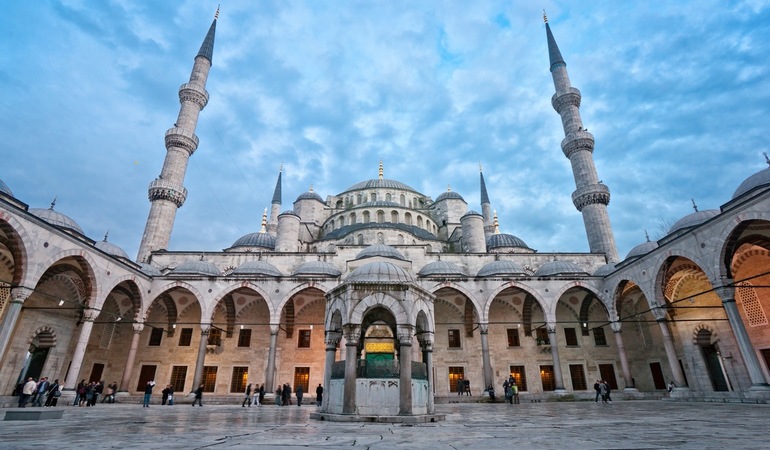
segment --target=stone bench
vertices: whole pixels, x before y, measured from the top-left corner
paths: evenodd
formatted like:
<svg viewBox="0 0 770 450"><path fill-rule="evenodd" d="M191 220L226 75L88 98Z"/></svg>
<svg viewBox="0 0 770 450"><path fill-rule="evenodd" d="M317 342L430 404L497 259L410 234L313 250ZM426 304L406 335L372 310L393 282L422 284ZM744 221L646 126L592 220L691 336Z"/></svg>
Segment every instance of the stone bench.
<svg viewBox="0 0 770 450"><path fill-rule="evenodd" d="M20 420L32 421L56 419L61 419L63 415L63 409L32 409L21 408L17 409L6 411L4 421L22 421Z"/></svg>

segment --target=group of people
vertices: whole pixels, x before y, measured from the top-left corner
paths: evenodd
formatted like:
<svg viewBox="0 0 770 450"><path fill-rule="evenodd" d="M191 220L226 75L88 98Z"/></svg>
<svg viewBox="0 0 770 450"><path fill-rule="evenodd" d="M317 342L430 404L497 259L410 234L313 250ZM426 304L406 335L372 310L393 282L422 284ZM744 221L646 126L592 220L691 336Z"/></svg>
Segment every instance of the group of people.
<svg viewBox="0 0 770 450"><path fill-rule="evenodd" d="M596 380L594 387L596 394L595 399L595 403L598 403L600 396L603 403L612 403L611 394L611 389L610 385L607 381L601 380Z"/></svg>
<svg viewBox="0 0 770 450"><path fill-rule="evenodd" d="M471 396L470 382L471 381L467 379L463 379L463 377L459 377L457 381L457 391L458 395L461 395L466 394L467 396Z"/></svg>
<svg viewBox="0 0 770 450"><path fill-rule="evenodd" d="M87 382L84 378L77 386L75 390L75 399L72 406L90 407L95 406L100 395L104 394L101 403L115 403L115 394L118 389L117 383L116 381L106 386L104 380Z"/></svg>
<svg viewBox="0 0 770 450"><path fill-rule="evenodd" d="M291 396L292 390L290 384L287 383L277 388L275 394L275 404L279 406L293 405ZM316 405L321 407L324 390L320 382L316 389ZM301 385L297 385L295 393L297 401L297 406L301 406L304 396L304 391Z"/></svg>
<svg viewBox="0 0 770 450"><path fill-rule="evenodd" d="M53 383L49 382L47 377L42 377L36 382L33 377L29 377L26 382L20 385L19 389L19 398L18 407L26 407L27 403L31 402L32 406L43 407L55 407L61 394L61 386L57 378ZM45 398L45 404L42 403Z"/></svg>
<svg viewBox="0 0 770 450"><path fill-rule="evenodd" d="M250 408L252 404L252 401L255 406L261 406L264 400L265 394L264 383L258 387L254 385L252 393L252 383L249 383L246 389L245 393L245 397L241 407L246 407L247 403Z"/></svg>
<svg viewBox="0 0 770 450"><path fill-rule="evenodd" d="M508 379L503 382L502 387L503 387L506 401L512 404L520 404L519 393L519 389L515 379L511 374Z"/></svg>

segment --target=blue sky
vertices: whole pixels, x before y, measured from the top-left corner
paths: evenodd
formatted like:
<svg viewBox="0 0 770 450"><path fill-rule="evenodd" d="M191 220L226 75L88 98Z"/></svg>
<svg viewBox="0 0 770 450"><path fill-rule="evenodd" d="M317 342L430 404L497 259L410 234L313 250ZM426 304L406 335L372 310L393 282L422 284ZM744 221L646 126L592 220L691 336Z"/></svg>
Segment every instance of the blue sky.
<svg viewBox="0 0 770 450"><path fill-rule="evenodd" d="M191 159L185 182L189 195L176 220L169 250L220 250L259 228L262 210L270 204L279 166L284 162L283 210L311 186L325 198L363 180L376 178L379 159L384 161L385 177L401 181L434 198L450 186L465 197L471 209L479 210L478 164L482 163L491 201L500 216L501 231L516 235L540 252L584 252L589 250L581 216L570 202L574 182L568 159L561 153L562 123L549 102L553 93L542 13L544 7L573 83L583 94L581 117L596 140L594 158L600 178L613 192L609 211L621 257L644 239L644 230L659 239L666 225L691 212L691 197L702 211L726 203L742 180L764 167L770 109L770 2L762 0L649 2L613 1L337 1L227 1L222 5L208 86L211 101L201 114L197 131L201 144ZM135 257L148 213L147 186L160 172L165 154L163 134L175 122L179 109L177 90L189 77L193 60L211 22L217 2L196 0L167 2L52 0L7 3L0 21L3 34L0 45L0 178L30 207L47 207L57 195L56 209L76 220L90 237L99 241L108 229L111 241Z"/></svg>

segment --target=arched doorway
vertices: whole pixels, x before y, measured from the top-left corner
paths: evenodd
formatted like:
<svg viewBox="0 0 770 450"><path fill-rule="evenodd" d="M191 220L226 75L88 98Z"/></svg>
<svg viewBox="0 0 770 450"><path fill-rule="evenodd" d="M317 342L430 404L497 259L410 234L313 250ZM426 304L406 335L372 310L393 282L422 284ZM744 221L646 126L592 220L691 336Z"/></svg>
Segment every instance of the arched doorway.
<svg viewBox="0 0 770 450"><path fill-rule="evenodd" d="M714 343L712 343L712 333L709 329L703 328L697 331L695 338L695 344L700 348L713 389L718 392L723 391L729 391L730 387L722 361L720 352Z"/></svg>

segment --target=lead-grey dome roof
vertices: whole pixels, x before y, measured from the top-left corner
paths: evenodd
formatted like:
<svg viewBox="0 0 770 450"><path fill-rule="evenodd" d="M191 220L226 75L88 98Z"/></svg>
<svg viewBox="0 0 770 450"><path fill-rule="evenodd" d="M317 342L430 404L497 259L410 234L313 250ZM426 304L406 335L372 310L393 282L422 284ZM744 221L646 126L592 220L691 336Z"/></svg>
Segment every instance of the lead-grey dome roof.
<svg viewBox="0 0 770 450"><path fill-rule="evenodd" d="M365 248L356 256L356 260L373 257L382 257L401 260L405 260L406 259L399 251L392 247L381 243L376 243Z"/></svg>
<svg viewBox="0 0 770 450"><path fill-rule="evenodd" d="M454 263L447 261L435 261L426 265L418 272L418 276L427 277L456 276L466 276L463 270Z"/></svg>
<svg viewBox="0 0 770 450"><path fill-rule="evenodd" d="M461 219L466 217L469 216L478 216L482 217L484 216L480 213L474 210L470 210L462 216Z"/></svg>
<svg viewBox="0 0 770 450"><path fill-rule="evenodd" d="M31 208L29 212L50 224L60 228L72 230L82 235L84 235L82 228L71 218L59 212L54 210L52 205L49 209L37 208Z"/></svg>
<svg viewBox="0 0 770 450"><path fill-rule="evenodd" d="M106 238L102 241L96 242L94 246L104 252L111 255L127 259L130 259L124 250L118 246L112 243L107 241Z"/></svg>
<svg viewBox="0 0 770 450"><path fill-rule="evenodd" d="M4 181L0 179L0 192L2 192L9 196L13 197L13 193L12 192L5 182L2 182Z"/></svg>
<svg viewBox="0 0 770 450"><path fill-rule="evenodd" d="M437 202L450 199L454 199L461 200L465 202L464 198L458 193L453 191L448 191L441 194L436 198L435 202Z"/></svg>
<svg viewBox="0 0 770 450"><path fill-rule="evenodd" d="M366 202L354 206L354 208L381 207L390 207L405 208L405 206L395 202L391 201L381 200Z"/></svg>
<svg viewBox="0 0 770 450"><path fill-rule="evenodd" d="M656 241L647 241L637 245L630 250L625 259L628 259L638 257L648 253L653 250L659 246Z"/></svg>
<svg viewBox="0 0 770 450"><path fill-rule="evenodd" d="M609 263L602 266L595 271L593 275L599 277L603 277L615 271L615 264L611 263Z"/></svg>
<svg viewBox="0 0 770 450"><path fill-rule="evenodd" d="M255 247L269 249L271 250L275 248L275 244L276 238L268 233L262 232L254 232L256 233L251 233L244 236L235 241L229 249L233 249L247 247Z"/></svg>
<svg viewBox="0 0 770 450"><path fill-rule="evenodd" d="M520 248L529 249L526 243L522 240L514 235L502 233L493 234L488 237L486 243L488 250L492 249L501 248Z"/></svg>
<svg viewBox="0 0 770 450"><path fill-rule="evenodd" d="M514 262L502 260L498 260L487 264L481 268L477 274L478 277L506 276L515 275L529 275L524 268Z"/></svg>
<svg viewBox="0 0 770 450"><path fill-rule="evenodd" d="M544 264L538 268L534 275L539 277L563 275L588 275L585 271L573 263L566 261L552 261Z"/></svg>
<svg viewBox="0 0 770 450"><path fill-rule="evenodd" d="M745 180L741 183L734 193L731 199L734 199L758 187L763 186L770 184L770 166L750 176Z"/></svg>
<svg viewBox="0 0 770 450"><path fill-rule="evenodd" d="M331 264L323 261L313 261L311 262L307 262L302 264L294 271L293 276L326 276L337 277L341 275L341 271Z"/></svg>
<svg viewBox="0 0 770 450"><path fill-rule="evenodd" d="M360 182L351 186L343 192L366 189L374 189L378 188L395 189L408 190L413 192L417 192L416 190L405 184L394 180L379 178Z"/></svg>
<svg viewBox="0 0 770 450"><path fill-rule="evenodd" d="M694 227L720 214L720 210L710 209L711 210L697 211L692 213L678 220L669 230L669 235L679 230Z"/></svg>
<svg viewBox="0 0 770 450"><path fill-rule="evenodd" d="M139 263L140 267L140 270L144 273L149 276L162 276L162 272L160 270L153 266L149 264L145 263Z"/></svg>
<svg viewBox="0 0 770 450"><path fill-rule="evenodd" d="M309 191L301 194L297 197L296 201L305 200L309 199L316 200L322 203L325 203L321 196L315 192Z"/></svg>
<svg viewBox="0 0 770 450"><path fill-rule="evenodd" d="M389 262L379 261L364 264L364 265L353 270L346 280L348 282L379 284L399 284L410 283L414 280L405 270Z"/></svg>
<svg viewBox="0 0 770 450"><path fill-rule="evenodd" d="M185 274L211 276L220 276L221 273L217 267L211 263L203 261L192 260L183 262L171 271L172 274Z"/></svg>
<svg viewBox="0 0 770 450"><path fill-rule="evenodd" d="M281 277L282 275L280 271L273 265L265 261L248 261L237 267L231 274L234 275L259 275L275 277Z"/></svg>

